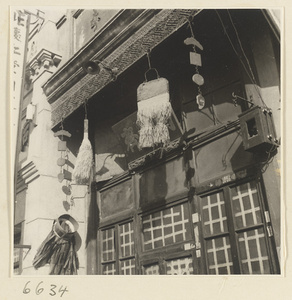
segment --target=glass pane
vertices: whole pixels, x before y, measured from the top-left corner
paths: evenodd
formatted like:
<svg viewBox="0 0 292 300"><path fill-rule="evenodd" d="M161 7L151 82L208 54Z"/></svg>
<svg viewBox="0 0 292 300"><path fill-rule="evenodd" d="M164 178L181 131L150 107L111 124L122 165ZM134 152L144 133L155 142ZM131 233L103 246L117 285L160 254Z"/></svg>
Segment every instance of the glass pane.
<svg viewBox="0 0 292 300"><path fill-rule="evenodd" d="M204 234L208 236L216 234L221 233L227 232L227 220L223 195L222 191L219 193L213 194L202 198L202 216L203 220Z"/></svg>
<svg viewBox="0 0 292 300"><path fill-rule="evenodd" d="M102 232L102 259L104 262L107 261L115 260L115 254L114 235L114 228L110 228L112 229L104 230Z"/></svg>
<svg viewBox="0 0 292 300"><path fill-rule="evenodd" d="M270 273L270 269L268 256L266 243L263 228L249 231L238 234L239 247L242 267L242 274L266 274Z"/></svg>
<svg viewBox="0 0 292 300"><path fill-rule="evenodd" d="M208 240L206 242L208 264L209 274L232 274L233 272L233 262L232 262L230 246L229 238L228 236L226 237L222 237L214 239Z"/></svg>
<svg viewBox="0 0 292 300"><path fill-rule="evenodd" d="M261 215L260 206L257 188L255 182L251 182L231 188L232 198L232 206L235 220L236 228L242 228L255 225L262 223L262 219Z"/></svg>
<svg viewBox="0 0 292 300"><path fill-rule="evenodd" d="M188 214L187 204L184 204L169 208L162 211L156 212L150 215L146 216L142 218L143 228L144 246L144 250L149 250L165 246L190 239L191 235Z"/></svg>
<svg viewBox="0 0 292 300"><path fill-rule="evenodd" d="M130 256L134 254L134 248L133 229L133 223L131 222L119 226L120 230L119 229L120 239L120 249L121 249L119 257L125 257Z"/></svg>
<svg viewBox="0 0 292 300"><path fill-rule="evenodd" d="M182 258L171 260L170 260L166 262L167 266L166 274L169 275L188 275L193 274L193 270L192 259L191 257L186 257L188 258Z"/></svg>
<svg viewBox="0 0 292 300"><path fill-rule="evenodd" d="M124 275L135 275L135 259L131 259L127 260L121 261L121 274Z"/></svg>
<svg viewBox="0 0 292 300"><path fill-rule="evenodd" d="M146 275L159 275L159 267L158 263L156 264L154 264L146 266L143 267L143 274Z"/></svg>
<svg viewBox="0 0 292 300"><path fill-rule="evenodd" d="M111 263L109 264L103 265L103 275L114 275L116 274L115 263Z"/></svg>
<svg viewBox="0 0 292 300"><path fill-rule="evenodd" d="M14 248L14 263L19 263L20 259L20 248Z"/></svg>

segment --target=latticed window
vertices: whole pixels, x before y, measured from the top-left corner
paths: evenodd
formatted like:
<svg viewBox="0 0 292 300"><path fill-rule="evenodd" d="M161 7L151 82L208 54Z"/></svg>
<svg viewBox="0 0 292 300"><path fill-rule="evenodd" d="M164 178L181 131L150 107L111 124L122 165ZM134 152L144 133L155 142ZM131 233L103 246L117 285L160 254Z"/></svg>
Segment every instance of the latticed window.
<svg viewBox="0 0 292 300"><path fill-rule="evenodd" d="M144 266L143 270L143 274L146 275L157 275L161 274L159 272L159 265L157 262L156 264L152 264L150 265Z"/></svg>
<svg viewBox="0 0 292 300"><path fill-rule="evenodd" d="M264 204L260 197L260 193L259 188L256 182L252 181L247 183L227 188L217 192L201 197L202 234L203 234L207 271L210 274L231 274L235 273L250 274L267 274L271 273L271 257L268 253L268 227L263 216L268 213L264 209Z"/></svg>
<svg viewBox="0 0 292 300"><path fill-rule="evenodd" d="M103 273L105 275L112 275L116 274L116 268L115 264L116 258L115 252L116 254L115 247L115 230L114 228L110 228L102 231L102 253Z"/></svg>
<svg viewBox="0 0 292 300"><path fill-rule="evenodd" d="M144 241L143 245L144 247L144 251L150 250L180 242L190 239L191 235L189 221L189 214L187 206L187 203L185 203L153 213L142 218L143 234Z"/></svg>
<svg viewBox="0 0 292 300"><path fill-rule="evenodd" d="M193 274L193 264L191 256L186 258L179 258L171 260L166 261L166 274L169 275L188 275Z"/></svg>
<svg viewBox="0 0 292 300"><path fill-rule="evenodd" d="M102 269L102 274L107 275L113 275L118 274L127 275L131 275L135 274L135 259L133 229L133 222L128 222L128 223L117 225L115 227L107 229L101 231L101 237Z"/></svg>
<svg viewBox="0 0 292 300"><path fill-rule="evenodd" d="M119 226L120 248L119 259L120 257L120 264L121 274L124 275L131 275L135 274L135 268L134 247L133 222L130 223L127 223Z"/></svg>
<svg viewBox="0 0 292 300"><path fill-rule="evenodd" d="M161 209L150 214L146 214L141 217L142 231L142 252L140 256L142 257L142 274L147 275L157 275L161 274L172 275L187 275L194 274L193 257L193 252L190 248L188 252L184 249L184 245L190 245L193 241L192 233L193 227L191 220L190 207L190 202L185 202Z"/></svg>

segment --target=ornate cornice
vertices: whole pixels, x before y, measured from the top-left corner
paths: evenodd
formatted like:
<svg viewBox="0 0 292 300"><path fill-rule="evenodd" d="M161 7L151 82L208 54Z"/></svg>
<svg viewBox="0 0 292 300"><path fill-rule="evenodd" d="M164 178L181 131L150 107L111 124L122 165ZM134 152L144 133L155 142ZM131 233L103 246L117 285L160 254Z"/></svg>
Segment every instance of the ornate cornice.
<svg viewBox="0 0 292 300"><path fill-rule="evenodd" d="M56 68L59 64L61 60L61 56L45 49L42 49L29 63L26 68L26 80L32 82L36 80L44 71L52 71L52 68Z"/></svg>
<svg viewBox="0 0 292 300"><path fill-rule="evenodd" d="M137 26L137 19L134 27L132 25L124 29L123 36L127 38L121 45L115 47L116 40L114 38L111 44L102 48L98 47L103 44L103 39L99 40L98 37L69 62L68 66L53 76L44 86L44 90L48 97L48 101L52 104L52 127L55 127L60 122L62 117L66 118L79 107L88 99L105 87L111 81L111 77L109 73L102 69L98 75L85 75L81 68L80 62L92 59L97 59L101 60L107 65L111 67L117 67L119 70L119 74L123 72L145 55L146 51L155 47L187 22L189 16L197 14L199 10L182 9L176 10L162 10L158 12L155 10L143 11L149 18L144 17L142 22ZM61 73L67 70L69 72L66 77L62 77ZM75 59L74 70L70 70L70 66L73 68L72 64ZM104 34L110 34L107 28Z"/></svg>
<svg viewBox="0 0 292 300"><path fill-rule="evenodd" d="M93 58L96 58L102 60L111 52L118 47L134 32L140 27L151 19L159 10L121 10L96 36L83 47L66 63L44 84L43 88L45 93L48 98L49 103L53 103L61 95L82 79L87 74L82 68L83 64ZM77 17L82 10L77 10L73 17Z"/></svg>

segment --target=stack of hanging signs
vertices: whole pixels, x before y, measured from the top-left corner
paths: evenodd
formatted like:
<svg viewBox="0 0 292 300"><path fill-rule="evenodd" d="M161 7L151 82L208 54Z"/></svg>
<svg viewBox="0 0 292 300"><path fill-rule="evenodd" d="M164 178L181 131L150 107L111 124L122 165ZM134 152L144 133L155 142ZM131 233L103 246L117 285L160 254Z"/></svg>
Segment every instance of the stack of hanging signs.
<svg viewBox="0 0 292 300"><path fill-rule="evenodd" d="M64 214L54 221L51 232L48 234L47 238L43 241L36 254L33 260L33 265L36 270L48 263L50 264L50 275L76 275L79 268L79 262L77 254L75 233L77 232L79 225L77 221L72 217L70 215Z"/></svg>
<svg viewBox="0 0 292 300"><path fill-rule="evenodd" d="M158 73L156 69L151 69L156 71L157 78L148 82L145 73L145 82L139 85L137 92L138 109L137 116L137 124L140 128L139 133L139 147L142 148L153 147L160 144L164 146L169 142L169 133L167 125L169 119L171 115L171 108L169 92L169 84L166 78L159 78Z"/></svg>

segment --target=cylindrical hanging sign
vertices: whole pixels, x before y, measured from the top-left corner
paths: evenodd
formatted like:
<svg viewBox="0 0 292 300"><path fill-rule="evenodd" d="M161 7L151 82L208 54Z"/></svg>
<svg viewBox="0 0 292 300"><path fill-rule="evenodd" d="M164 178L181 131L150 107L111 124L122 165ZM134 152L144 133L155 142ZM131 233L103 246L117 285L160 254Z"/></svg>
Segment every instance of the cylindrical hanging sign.
<svg viewBox="0 0 292 300"><path fill-rule="evenodd" d="M204 83L204 78L199 74L194 74L192 78L193 82L195 82L197 85L202 86Z"/></svg>
<svg viewBox="0 0 292 300"><path fill-rule="evenodd" d="M137 116L137 123L140 128L139 133L139 145L141 148L152 147L155 145L161 144L164 146L169 142L169 133L167 123L171 115L171 109L168 80L164 78L159 78L157 73L158 78L150 81L147 81L139 85L137 92L138 109ZM146 74L149 70L145 74L146 78Z"/></svg>

